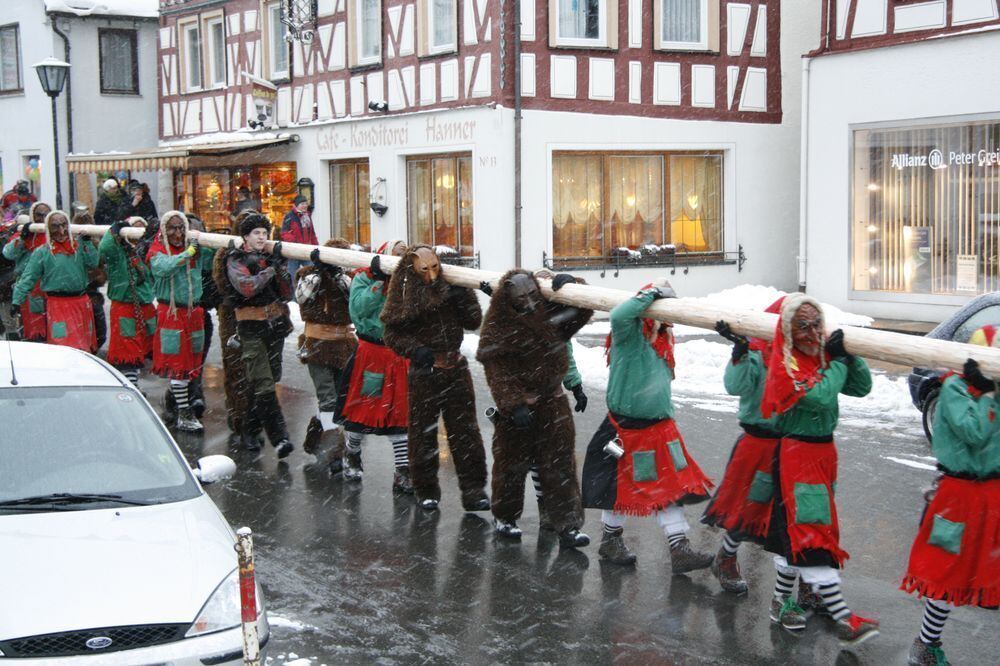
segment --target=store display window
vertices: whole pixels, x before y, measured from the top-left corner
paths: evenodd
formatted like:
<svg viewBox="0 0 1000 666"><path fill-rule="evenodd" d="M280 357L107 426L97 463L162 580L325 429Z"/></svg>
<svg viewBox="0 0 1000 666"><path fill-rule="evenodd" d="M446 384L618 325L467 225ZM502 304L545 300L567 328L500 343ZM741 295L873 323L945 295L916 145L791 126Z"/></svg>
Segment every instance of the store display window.
<svg viewBox="0 0 1000 666"><path fill-rule="evenodd" d="M245 208L258 210L269 217L277 234L285 214L292 208L292 202L297 192L296 184L297 180L295 166L289 163L272 164L230 168L203 168L175 172L175 200L179 210L197 215L210 231L228 233L233 216Z"/></svg>
<svg viewBox="0 0 1000 666"><path fill-rule="evenodd" d="M343 238L351 243L369 247L371 243L371 229L369 201L370 182L368 160L357 160L330 163L331 221L330 238Z"/></svg>
<svg viewBox="0 0 1000 666"><path fill-rule="evenodd" d="M407 186L409 242L413 244L420 243L437 246L446 253L450 250L462 257L474 257L474 242L472 175L471 155L467 154L442 155L409 157L407 161Z"/></svg>

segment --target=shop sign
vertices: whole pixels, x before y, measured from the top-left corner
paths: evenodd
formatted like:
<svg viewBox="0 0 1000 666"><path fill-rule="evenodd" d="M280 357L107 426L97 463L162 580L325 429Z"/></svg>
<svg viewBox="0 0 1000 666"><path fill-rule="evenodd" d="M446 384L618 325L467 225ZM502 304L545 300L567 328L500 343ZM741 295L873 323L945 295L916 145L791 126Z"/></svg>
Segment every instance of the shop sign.
<svg viewBox="0 0 1000 666"><path fill-rule="evenodd" d="M341 126L329 128L316 134L317 151L324 152L349 151L388 147L406 147L411 145L410 123L389 123L367 124L354 123L347 127ZM422 121L423 133L418 129L413 133L423 137L423 143L417 138L417 145L444 145L470 142L475 138L476 120L446 120L433 116L429 116Z"/></svg>
<svg viewBox="0 0 1000 666"><path fill-rule="evenodd" d="M935 170L945 169L951 166L977 166L983 168L991 167L1000 165L1000 150L992 149L983 149L973 152L950 151L946 154L942 151L936 148L923 155L904 153L898 153L892 154L891 167L900 171L911 168L923 168L928 167Z"/></svg>

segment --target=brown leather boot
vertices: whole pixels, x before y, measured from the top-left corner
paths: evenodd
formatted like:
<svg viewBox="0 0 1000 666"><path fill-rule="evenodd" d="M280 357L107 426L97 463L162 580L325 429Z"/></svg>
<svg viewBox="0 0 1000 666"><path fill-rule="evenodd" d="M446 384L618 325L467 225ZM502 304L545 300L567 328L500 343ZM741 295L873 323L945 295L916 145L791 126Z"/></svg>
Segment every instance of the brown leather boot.
<svg viewBox="0 0 1000 666"><path fill-rule="evenodd" d="M672 573L676 575L707 568L712 564L714 557L709 553L694 550L691 545L688 539L685 537L670 547Z"/></svg>
<svg viewBox="0 0 1000 666"><path fill-rule="evenodd" d="M739 595L746 594L748 590L747 582L742 578L736 554L729 557L720 547L720 549L711 565L711 571L719 581L723 590L730 593Z"/></svg>
<svg viewBox="0 0 1000 666"><path fill-rule="evenodd" d="M309 421L303 443L303 450L308 454L315 454L323 435L323 428L319 419L314 416Z"/></svg>
<svg viewBox="0 0 1000 666"><path fill-rule="evenodd" d="M621 565L631 565L635 564L637 558L628 548L624 542L622 527L613 531L603 530L601 543L598 552L601 558L611 563Z"/></svg>

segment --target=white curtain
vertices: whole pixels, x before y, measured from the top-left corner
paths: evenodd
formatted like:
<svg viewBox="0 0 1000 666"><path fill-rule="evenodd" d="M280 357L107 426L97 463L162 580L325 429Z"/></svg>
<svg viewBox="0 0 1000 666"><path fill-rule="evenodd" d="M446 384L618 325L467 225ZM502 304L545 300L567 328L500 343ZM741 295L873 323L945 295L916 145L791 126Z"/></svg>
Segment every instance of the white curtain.
<svg viewBox="0 0 1000 666"><path fill-rule="evenodd" d="M559 0L559 36L564 38L587 39L596 39L600 37L599 15L600 11L600 0Z"/></svg>
<svg viewBox="0 0 1000 666"><path fill-rule="evenodd" d="M433 46L438 47L449 45L455 43L455 7L454 0L433 0Z"/></svg>
<svg viewBox="0 0 1000 666"><path fill-rule="evenodd" d="M702 41L701 30L701 20L702 0L660 0L662 4L662 41L696 43Z"/></svg>

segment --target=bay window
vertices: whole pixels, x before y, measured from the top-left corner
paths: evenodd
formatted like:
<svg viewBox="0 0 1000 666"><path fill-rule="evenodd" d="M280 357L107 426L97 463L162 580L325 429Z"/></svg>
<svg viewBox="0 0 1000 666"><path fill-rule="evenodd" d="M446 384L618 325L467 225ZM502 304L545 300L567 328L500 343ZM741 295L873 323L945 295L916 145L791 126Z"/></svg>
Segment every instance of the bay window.
<svg viewBox="0 0 1000 666"><path fill-rule="evenodd" d="M367 246L371 244L371 230L369 200L369 160L353 160L330 163L330 188L332 201L331 210L331 238L341 237L351 243Z"/></svg>
<svg viewBox="0 0 1000 666"><path fill-rule="evenodd" d="M446 246L464 258L474 256L473 200L472 187L472 162L470 154L448 154L431 156L415 156L407 159L408 237L409 244L421 243L433 246Z"/></svg>

